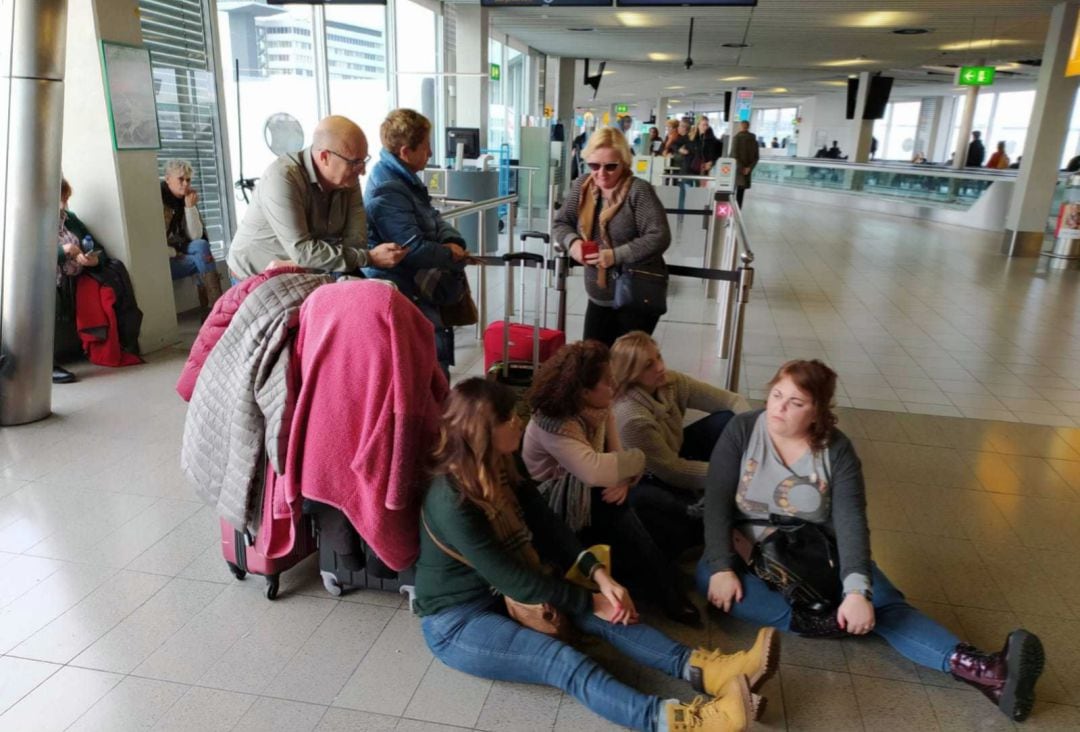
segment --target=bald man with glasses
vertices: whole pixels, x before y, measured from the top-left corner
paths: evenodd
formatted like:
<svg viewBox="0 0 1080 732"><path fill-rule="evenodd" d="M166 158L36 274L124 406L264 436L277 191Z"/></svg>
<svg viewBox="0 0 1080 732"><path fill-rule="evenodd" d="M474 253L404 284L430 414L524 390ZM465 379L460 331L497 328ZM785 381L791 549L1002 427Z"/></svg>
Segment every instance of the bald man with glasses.
<svg viewBox="0 0 1080 732"><path fill-rule="evenodd" d="M313 133L312 144L298 153L281 156L268 167L261 177L231 245L227 260L233 280L239 280L260 273L272 265L287 261L302 267L332 273L351 273L365 266L392 268L405 256L407 251L394 242L367 249L368 230L359 179L370 159L366 137L358 125L343 116L330 116L320 122Z"/></svg>

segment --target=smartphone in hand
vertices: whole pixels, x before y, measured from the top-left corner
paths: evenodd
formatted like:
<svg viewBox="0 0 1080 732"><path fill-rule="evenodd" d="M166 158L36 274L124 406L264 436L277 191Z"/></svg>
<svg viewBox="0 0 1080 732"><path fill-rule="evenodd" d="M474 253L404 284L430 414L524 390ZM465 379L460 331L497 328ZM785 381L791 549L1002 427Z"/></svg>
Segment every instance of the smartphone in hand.
<svg viewBox="0 0 1080 732"><path fill-rule="evenodd" d="M586 260L590 257L599 254L599 246L597 242L590 240L582 240L581 247L582 258Z"/></svg>

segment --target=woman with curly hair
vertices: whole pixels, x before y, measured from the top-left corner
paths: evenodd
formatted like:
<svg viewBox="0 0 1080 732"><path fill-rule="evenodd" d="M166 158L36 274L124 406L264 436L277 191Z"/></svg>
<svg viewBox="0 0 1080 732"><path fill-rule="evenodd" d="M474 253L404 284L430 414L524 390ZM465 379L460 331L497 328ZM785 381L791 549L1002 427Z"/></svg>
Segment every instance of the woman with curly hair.
<svg viewBox="0 0 1080 732"><path fill-rule="evenodd" d="M423 502L420 557L417 566L415 604L426 643L437 658L450 667L482 678L552 685L572 695L591 710L618 725L651 732L732 732L745 729L760 707L761 699L750 692L773 672L778 661L778 638L770 628L761 630L752 648L732 654L686 646L639 621L632 598L591 550L583 547L537 492L532 481L519 479L512 459L521 439L521 424L514 410L516 395L506 386L474 377L455 386L447 402L433 459L433 480ZM553 606L580 632L606 640L624 656L693 685L714 699L700 698L688 704L642 693L616 680L595 661L561 639L526 627L509 617L500 595L517 602ZM578 583L586 576L595 584L589 589Z"/></svg>
<svg viewBox="0 0 1080 732"><path fill-rule="evenodd" d="M608 347L594 340L567 344L540 367L528 397L533 414L525 434L522 457L531 476L541 483L540 489L556 512L585 543L610 543L617 568L637 590L657 601L668 617L691 625L700 622L698 611L680 587L677 572L626 500L645 469L645 454L639 449L622 448L611 408L614 388Z"/></svg>
<svg viewBox="0 0 1080 732"><path fill-rule="evenodd" d="M876 633L913 663L944 672L980 690L1011 719L1019 722L1028 716L1034 703L1034 687L1044 665L1043 647L1037 636L1021 628L1010 633L1001 652L985 653L964 642L910 604L872 560L861 463L850 440L836 428L837 419L832 410L837 374L821 361L794 360L783 365L769 383L766 407L734 416L717 443L710 463L706 492L706 550L697 572L698 587L713 605L742 620L803 635L848 637ZM763 547L768 541L778 545L787 531L807 532L810 537L823 533L831 538L832 550L818 561L835 569L814 574L830 575L836 590L812 603L799 596L784 575L750 570L750 566L761 566ZM804 557L810 542L801 542L798 550ZM799 568L808 577L813 568Z"/></svg>

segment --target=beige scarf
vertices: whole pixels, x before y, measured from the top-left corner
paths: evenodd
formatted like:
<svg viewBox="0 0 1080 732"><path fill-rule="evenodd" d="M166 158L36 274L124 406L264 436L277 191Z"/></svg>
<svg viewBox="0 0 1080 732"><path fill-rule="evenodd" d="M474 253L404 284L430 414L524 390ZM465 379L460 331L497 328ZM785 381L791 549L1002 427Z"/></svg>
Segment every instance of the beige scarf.
<svg viewBox="0 0 1080 732"><path fill-rule="evenodd" d="M492 528L499 543L508 554L518 556L529 567L539 570L542 565L540 558L532 543L532 535L525 522L523 512L510 483L509 471L504 464L499 471L499 487L490 500L478 503Z"/></svg>
<svg viewBox="0 0 1080 732"><path fill-rule="evenodd" d="M591 240L595 220L599 189L595 181L595 174L590 174L584 181L580 190L578 212L578 233L585 240ZM613 249L615 245L611 242L608 230L608 224L617 213L626 199L634 177L627 171L625 177L615 189L614 194L600 212L599 220L600 246ZM602 288L606 286L606 271L601 268L598 272L597 284Z"/></svg>

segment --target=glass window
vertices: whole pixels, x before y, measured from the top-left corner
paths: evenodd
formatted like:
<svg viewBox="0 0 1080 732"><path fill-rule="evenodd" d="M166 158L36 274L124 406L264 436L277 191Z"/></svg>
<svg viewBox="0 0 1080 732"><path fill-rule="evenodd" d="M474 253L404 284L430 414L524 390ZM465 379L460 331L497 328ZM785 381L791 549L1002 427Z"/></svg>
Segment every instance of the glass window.
<svg viewBox="0 0 1080 732"><path fill-rule="evenodd" d="M878 138L879 143L877 159L909 162L916 152L926 152L914 150L921 105L920 101L889 103L885 118L878 120L874 127L874 136ZM884 131L879 125L884 122Z"/></svg>
<svg viewBox="0 0 1080 732"><path fill-rule="evenodd" d="M999 141L1004 141L1007 154L1013 162L1018 155L1022 155L1028 128L1034 105L1036 91L1028 91L999 93L994 118L985 139L988 155L994 150Z"/></svg>
<svg viewBox="0 0 1080 732"><path fill-rule="evenodd" d="M224 86L223 90L230 140L231 170L236 177L256 178L277 156L268 146L273 138L284 139L292 128L284 114L296 120L302 130L303 145L308 144L318 119L312 44L312 7L305 5L269 6L265 0L219 0L217 7ZM235 199L238 220L243 214L246 204L238 192Z"/></svg>
<svg viewBox="0 0 1080 732"><path fill-rule="evenodd" d="M500 73L500 80L489 79L489 112L487 149L498 151L501 144L508 141L506 118L506 105L504 101L504 74ZM503 44L493 39L489 39L489 64L498 64L501 72L504 65L503 52Z"/></svg>
<svg viewBox="0 0 1080 732"><path fill-rule="evenodd" d="M978 97L972 130L981 132L984 145L987 145L987 131L989 127L996 99L996 95L992 93L980 92ZM951 157L956 148L959 133L966 107L966 96L957 96L956 107L955 124L950 134L949 145L947 150Z"/></svg>
<svg viewBox="0 0 1080 732"><path fill-rule="evenodd" d="M437 148L442 137L443 126L439 117L437 101L441 86L438 74L441 70L438 54L436 14L429 9L410 0L397 0L395 21L397 37L397 76L398 106L410 108L420 112L433 123L432 141L433 151Z"/></svg>
<svg viewBox="0 0 1080 732"><path fill-rule="evenodd" d="M1064 169L1072 158L1080 154L1080 94L1078 94L1075 101L1066 142L1061 159L1060 167Z"/></svg>
<svg viewBox="0 0 1080 732"><path fill-rule="evenodd" d="M798 107L777 108L753 110L751 122L751 131L764 141L767 146L771 146L773 138L777 140L778 146L785 147L785 139L789 145L794 144L795 136L795 120L798 115Z"/></svg>
<svg viewBox="0 0 1080 732"><path fill-rule="evenodd" d="M159 171L163 174L166 162L173 158L187 160L193 168L193 187L199 192L199 207L206 229L207 237L218 257L223 256L225 243L231 239L228 213L223 200L225 182L217 91L214 77L213 56L201 0L175 0L168 5L144 1L140 3L140 21L144 42L150 52L161 147L158 152Z"/></svg>
<svg viewBox="0 0 1080 732"><path fill-rule="evenodd" d="M329 5L325 6L330 113L348 117L360 126L366 134L372 159L366 170L370 172L378 158L380 149L379 128L391 106L387 78L387 56L385 18L386 6L358 5L335 7ZM399 58L414 51L411 43L399 46ZM360 53L360 58L346 55L351 52ZM361 179L362 186L367 173ZM411 30L402 28L403 33Z"/></svg>

